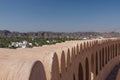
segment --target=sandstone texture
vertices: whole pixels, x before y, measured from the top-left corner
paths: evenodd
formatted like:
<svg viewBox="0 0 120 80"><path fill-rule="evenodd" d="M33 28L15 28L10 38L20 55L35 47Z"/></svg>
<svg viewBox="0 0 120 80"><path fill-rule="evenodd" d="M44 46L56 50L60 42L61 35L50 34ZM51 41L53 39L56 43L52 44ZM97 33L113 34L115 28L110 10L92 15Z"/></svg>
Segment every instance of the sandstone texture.
<svg viewBox="0 0 120 80"><path fill-rule="evenodd" d="M100 39L86 40L78 41L80 40L72 41L67 41L63 43L59 43L52 45L45 45L41 47L29 48L21 49L23 48L13 49L6 49L0 48L0 80L105 80L110 73L117 64L119 64L120 46L120 39L118 38L108 38L104 39Z"/></svg>

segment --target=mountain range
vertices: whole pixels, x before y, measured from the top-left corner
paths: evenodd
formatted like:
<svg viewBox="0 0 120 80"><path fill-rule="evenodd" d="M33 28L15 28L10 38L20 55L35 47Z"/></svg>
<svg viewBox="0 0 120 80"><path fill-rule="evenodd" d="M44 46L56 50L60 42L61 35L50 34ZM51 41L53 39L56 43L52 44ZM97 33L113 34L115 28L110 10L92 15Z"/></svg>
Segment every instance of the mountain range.
<svg viewBox="0 0 120 80"><path fill-rule="evenodd" d="M82 38L86 37L90 38L101 37L120 37L120 33L118 32L43 32L45 31L37 32L25 32L27 33L23 32L25 33L21 32L12 32L8 30L0 30L0 37L28 37L33 38L31 37L35 38L33 37L46 38Z"/></svg>

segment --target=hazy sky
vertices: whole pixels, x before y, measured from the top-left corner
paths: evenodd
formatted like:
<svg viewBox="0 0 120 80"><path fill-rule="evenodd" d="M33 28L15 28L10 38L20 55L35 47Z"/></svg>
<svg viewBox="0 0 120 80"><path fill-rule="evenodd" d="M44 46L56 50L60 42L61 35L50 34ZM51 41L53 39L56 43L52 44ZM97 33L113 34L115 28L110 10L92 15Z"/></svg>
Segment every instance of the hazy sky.
<svg viewBox="0 0 120 80"><path fill-rule="evenodd" d="M33 31L53 31L58 32L56 31L62 32L85 31L120 31L120 0L0 0L0 30L7 29L7 30L24 32Z"/></svg>

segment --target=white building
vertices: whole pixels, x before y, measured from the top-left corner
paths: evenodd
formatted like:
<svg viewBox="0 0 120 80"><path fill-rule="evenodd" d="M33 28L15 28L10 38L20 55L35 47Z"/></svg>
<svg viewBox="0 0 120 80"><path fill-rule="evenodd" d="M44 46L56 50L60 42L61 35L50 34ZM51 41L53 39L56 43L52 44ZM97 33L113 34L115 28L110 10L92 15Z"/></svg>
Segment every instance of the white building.
<svg viewBox="0 0 120 80"><path fill-rule="evenodd" d="M11 43L11 47L19 48L23 48L32 47L33 46L32 43L28 43L27 41L23 41L21 42L13 42Z"/></svg>

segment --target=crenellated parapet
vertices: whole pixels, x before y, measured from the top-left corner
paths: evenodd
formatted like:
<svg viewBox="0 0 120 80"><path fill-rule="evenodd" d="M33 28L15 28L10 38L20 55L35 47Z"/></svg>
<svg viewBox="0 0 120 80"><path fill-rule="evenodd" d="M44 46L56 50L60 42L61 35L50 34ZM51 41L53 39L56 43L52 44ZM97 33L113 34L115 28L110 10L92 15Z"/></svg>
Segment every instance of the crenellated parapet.
<svg viewBox="0 0 120 80"><path fill-rule="evenodd" d="M88 40L84 40L78 41L80 40L72 41L67 41L63 43L58 43L54 45L45 45L41 47L32 48L18 49L0 49L0 71L1 69L0 76L0 80L105 80L105 79L113 68L113 67L119 63L120 47L120 39L118 38L108 38L104 39L98 39Z"/></svg>

